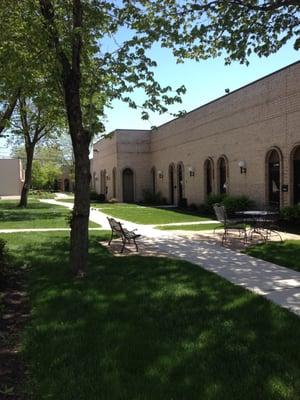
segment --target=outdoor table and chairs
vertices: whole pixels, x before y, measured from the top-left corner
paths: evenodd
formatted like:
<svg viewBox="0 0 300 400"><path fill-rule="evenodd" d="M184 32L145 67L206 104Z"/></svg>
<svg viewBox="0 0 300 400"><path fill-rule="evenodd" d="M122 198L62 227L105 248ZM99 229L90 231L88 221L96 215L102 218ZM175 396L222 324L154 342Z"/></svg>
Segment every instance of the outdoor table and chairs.
<svg viewBox="0 0 300 400"><path fill-rule="evenodd" d="M276 224L279 219L279 212L271 210L249 210L236 212L234 217L228 217L224 205L216 203L213 207L218 221L223 225L224 231L222 239L222 246L227 241L228 237L229 231L238 231L239 237L244 241L245 245L249 240L252 241L254 236L259 235L266 243L274 234L282 240L278 227Z"/></svg>
<svg viewBox="0 0 300 400"><path fill-rule="evenodd" d="M279 211L259 210L247 210L245 211L236 212L236 215L241 218L244 223L250 226L250 230L247 234L248 239L252 240L254 235L256 234L262 237L264 241L268 241L273 234L279 237L282 242L282 238L279 232L279 228L276 224L279 218Z"/></svg>

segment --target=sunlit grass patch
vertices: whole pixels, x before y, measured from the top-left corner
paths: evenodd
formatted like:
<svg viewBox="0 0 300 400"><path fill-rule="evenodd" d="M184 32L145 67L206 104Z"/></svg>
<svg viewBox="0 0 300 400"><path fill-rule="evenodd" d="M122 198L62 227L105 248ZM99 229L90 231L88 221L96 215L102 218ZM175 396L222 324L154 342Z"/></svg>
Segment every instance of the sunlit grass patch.
<svg viewBox="0 0 300 400"><path fill-rule="evenodd" d="M179 209L172 209L144 206L134 204L118 203L114 204L106 203L98 204L100 203L93 203L92 206L98 208L105 213L116 218L118 218L141 224L151 224L155 225L182 222L182 223L189 222L193 222L209 220L210 219L199 214L186 211Z"/></svg>
<svg viewBox="0 0 300 400"><path fill-rule="evenodd" d="M287 267L295 270L300 271L300 241L294 240L288 240L282 243L280 242L276 242L261 244L255 246L249 247L246 251L249 255Z"/></svg>

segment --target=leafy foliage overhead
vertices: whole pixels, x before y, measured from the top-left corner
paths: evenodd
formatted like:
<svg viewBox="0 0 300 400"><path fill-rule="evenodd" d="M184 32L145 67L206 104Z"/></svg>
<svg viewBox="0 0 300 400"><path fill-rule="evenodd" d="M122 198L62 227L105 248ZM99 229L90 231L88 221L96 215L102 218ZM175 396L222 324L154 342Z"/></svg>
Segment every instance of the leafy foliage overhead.
<svg viewBox="0 0 300 400"><path fill-rule="evenodd" d="M88 132L92 135L104 129L102 125L104 106L109 106L114 99L124 100L131 108L141 108L142 118L147 119L149 110L161 113L166 112L170 105L181 102L181 97L185 92L184 85L174 90L169 86L162 87L155 78L155 68L158 63L149 56L149 51L155 42L164 47L172 50L179 63L188 58L198 60L226 53L226 63L236 60L246 64L251 53L266 56L275 52L293 37L295 50L299 48L300 42L299 15L300 9L299 0L228 0L224 1L202 0L167 0L163 1L151 0L82 0L80 4L83 22L80 28L73 25L73 1L53 0L11 0L0 8L0 17L3 22L2 30L3 38L0 45L0 99L8 95L9 88L22 87L29 91L31 86L37 84L42 77L47 79L47 85L53 97L56 90L57 99L62 92L58 77L65 74L64 68L72 68L72 45L79 34L81 38L81 94L84 124ZM133 94L136 90L144 91L146 100L141 104L137 104ZM56 38L53 45L49 45L49 34ZM56 55L64 62L58 65ZM46 13L50 19L45 19Z"/></svg>

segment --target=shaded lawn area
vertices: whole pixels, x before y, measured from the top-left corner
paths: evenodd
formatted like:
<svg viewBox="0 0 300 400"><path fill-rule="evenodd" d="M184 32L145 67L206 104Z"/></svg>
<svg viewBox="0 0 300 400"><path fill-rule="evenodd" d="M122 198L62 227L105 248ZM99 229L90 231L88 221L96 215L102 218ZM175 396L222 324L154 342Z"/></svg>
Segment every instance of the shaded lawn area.
<svg viewBox="0 0 300 400"><path fill-rule="evenodd" d="M135 205L135 204L118 203L114 204L106 203L101 204L97 203L92 203L91 206L99 209L105 213L114 217L141 224L163 224L167 223L188 222L194 222L208 220L211 218L204 217L198 214L190 212L177 209L166 209L148 206Z"/></svg>
<svg viewBox="0 0 300 400"><path fill-rule="evenodd" d="M196 399L215 400L298 399L300 391L300 319L287 311L198 267L182 261L159 258L134 256L128 257L114 257L98 244L100 235L93 233L90 242L90 261L88 277L84 280L72 280L68 265L68 239L65 233L8 235L11 260L16 266L28 265L29 290L32 307L31 322L23 337L23 354L29 367L28 386L33 399L80 400L158 399L191 400Z"/></svg>
<svg viewBox="0 0 300 400"><path fill-rule="evenodd" d="M7 229L52 228L68 228L69 226L67 219L72 211L64 207L40 202L36 200L29 200L28 207L26 208L18 208L16 201L6 201L0 200L0 229ZM90 227L99 227L97 223L90 222Z"/></svg>
<svg viewBox="0 0 300 400"><path fill-rule="evenodd" d="M288 240L282 243L277 242L255 245L257 246L249 247L246 251L246 253L252 256L284 266L295 270L300 272L300 241L294 240Z"/></svg>
<svg viewBox="0 0 300 400"><path fill-rule="evenodd" d="M208 224L196 224L188 225L190 224L185 225L181 225L161 226L155 226L156 229L163 230L176 230L195 231L211 230L216 229L223 229L223 226L220 224L206 223Z"/></svg>

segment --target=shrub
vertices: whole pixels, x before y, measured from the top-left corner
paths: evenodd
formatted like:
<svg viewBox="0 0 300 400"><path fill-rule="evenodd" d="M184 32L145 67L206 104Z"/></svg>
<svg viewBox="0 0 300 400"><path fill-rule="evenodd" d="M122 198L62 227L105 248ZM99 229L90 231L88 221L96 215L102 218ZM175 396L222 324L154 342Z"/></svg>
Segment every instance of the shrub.
<svg viewBox="0 0 300 400"><path fill-rule="evenodd" d="M143 202L147 204L154 204L158 205L165 204L165 200L162 196L160 192L153 193L152 191L148 190L143 190Z"/></svg>
<svg viewBox="0 0 300 400"><path fill-rule="evenodd" d="M98 196L98 200L101 204L102 203L106 201L106 197L105 194L100 193Z"/></svg>
<svg viewBox="0 0 300 400"><path fill-rule="evenodd" d="M214 213L213 206L216 202L224 205L228 214L233 214L238 211L253 209L255 205L254 201L253 201L246 196L231 196L224 194L216 194L218 195L213 194L208 197L204 204L199 207L200 212L206 214L213 215Z"/></svg>
<svg viewBox="0 0 300 400"><path fill-rule="evenodd" d="M248 196L225 196L222 202L222 203L225 207L229 215L239 211L248 210L253 209L255 206L255 202L247 197Z"/></svg>
<svg viewBox="0 0 300 400"><path fill-rule="evenodd" d="M178 203L178 207L181 208L182 208L186 209L187 207L187 200L186 198L182 198Z"/></svg>
<svg viewBox="0 0 300 400"><path fill-rule="evenodd" d="M55 194L47 191L37 190L30 190L29 192L29 196L34 198L35 199L53 199L55 198Z"/></svg>
<svg viewBox="0 0 300 400"><path fill-rule="evenodd" d="M190 211L197 211L198 210L198 206L194 203L190 203L188 207Z"/></svg>
<svg viewBox="0 0 300 400"><path fill-rule="evenodd" d="M216 203L222 203L223 200L225 196L224 194L212 194L210 195L209 195L204 203L200 205L199 210L200 212L204 214L212 215L214 214L213 205Z"/></svg>
<svg viewBox="0 0 300 400"><path fill-rule="evenodd" d="M300 225L300 204L298 204L294 206L288 206L281 209L280 214L281 219L290 223L294 223L298 225Z"/></svg>
<svg viewBox="0 0 300 400"><path fill-rule="evenodd" d="M106 197L105 194L98 194L97 192L93 191L91 191L90 194L90 200L94 202L98 202L102 203L106 201Z"/></svg>

